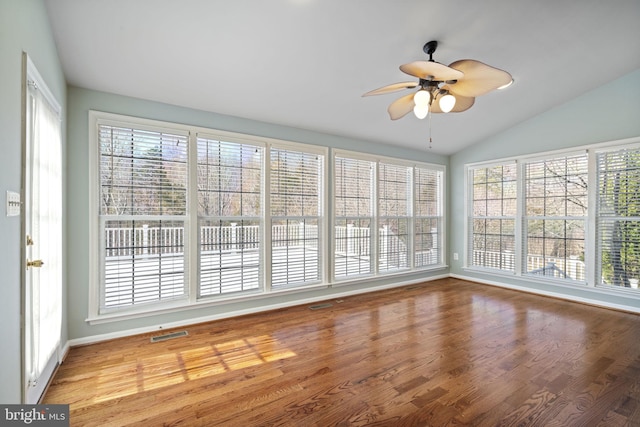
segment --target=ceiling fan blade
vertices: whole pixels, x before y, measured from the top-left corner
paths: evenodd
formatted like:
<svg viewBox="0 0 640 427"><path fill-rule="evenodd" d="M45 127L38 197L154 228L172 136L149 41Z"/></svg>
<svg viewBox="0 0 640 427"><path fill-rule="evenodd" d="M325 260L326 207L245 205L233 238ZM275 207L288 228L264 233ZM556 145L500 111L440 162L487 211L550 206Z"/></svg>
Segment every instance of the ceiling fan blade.
<svg viewBox="0 0 640 427"><path fill-rule="evenodd" d="M394 120L400 119L413 110L415 104L413 100L415 93L411 93L398 99L389 105L388 110L391 119Z"/></svg>
<svg viewBox="0 0 640 427"><path fill-rule="evenodd" d="M379 88L368 92L361 96L367 96L383 94L389 93L397 91L404 89L415 88L420 84L417 82L399 82L401 83L396 83Z"/></svg>
<svg viewBox="0 0 640 427"><path fill-rule="evenodd" d="M417 77L421 79L429 80L429 79L442 81L451 80L458 80L464 77L464 72L460 70L454 69L440 63L428 61L415 61L410 63L401 65L400 70L407 74Z"/></svg>
<svg viewBox="0 0 640 427"><path fill-rule="evenodd" d="M458 94L450 89L449 92L456 98L456 102L453 108L450 112L462 112L467 110L473 106L475 102L475 97L466 97ZM432 103L431 110L432 113L443 113L439 105L439 97Z"/></svg>
<svg viewBox="0 0 640 427"><path fill-rule="evenodd" d="M513 77L507 72L475 60L461 60L453 62L450 66L464 73L464 77L451 85L451 89L457 94L467 97L476 97L487 93L511 82Z"/></svg>

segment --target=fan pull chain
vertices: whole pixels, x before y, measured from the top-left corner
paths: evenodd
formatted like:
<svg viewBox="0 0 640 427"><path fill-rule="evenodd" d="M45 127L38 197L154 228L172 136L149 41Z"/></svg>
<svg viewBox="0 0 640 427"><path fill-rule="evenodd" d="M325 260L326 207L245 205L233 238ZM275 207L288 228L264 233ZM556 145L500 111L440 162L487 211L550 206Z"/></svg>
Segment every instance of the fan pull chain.
<svg viewBox="0 0 640 427"><path fill-rule="evenodd" d="M429 114L428 112L429 118L429 149L432 149L432 132L431 121L432 117L431 108L431 103L429 106Z"/></svg>

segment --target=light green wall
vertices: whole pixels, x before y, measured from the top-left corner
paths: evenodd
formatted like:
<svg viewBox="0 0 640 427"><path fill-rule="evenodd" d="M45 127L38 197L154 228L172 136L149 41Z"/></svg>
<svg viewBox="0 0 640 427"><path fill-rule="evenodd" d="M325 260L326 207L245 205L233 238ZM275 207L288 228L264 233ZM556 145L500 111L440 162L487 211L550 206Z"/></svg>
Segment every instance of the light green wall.
<svg viewBox="0 0 640 427"><path fill-rule="evenodd" d="M62 106L66 111L66 84L53 39L45 8L42 0L0 0L0 130L0 198L2 210L0 216L0 287L2 294L0 301L0 334L2 341L0 348L0 403L19 403L21 399L21 345L20 332L21 282L20 217L7 217L4 211L6 190L19 192L21 188L22 143L21 138L22 51L27 52L50 89ZM66 317L63 318L63 343L66 342Z"/></svg>
<svg viewBox="0 0 640 427"><path fill-rule="evenodd" d="M218 316L272 304L292 303L303 298L328 297L347 288L322 289L293 294L267 297L229 304L187 310L179 312L105 324L89 325L85 320L88 315L88 284L98 279L89 276L89 221L88 182L89 178L88 159L88 111L93 110L204 127L330 147L446 165L449 158L429 153L427 148L423 151L417 151L324 134L174 106L138 99L71 87L68 90L69 134L68 139L69 147L67 160L70 166L68 177L68 221L70 225L68 257L73 262L69 272L69 338L77 339L114 333L210 316ZM399 281L417 280L438 274L447 274L447 269L429 273L412 274L402 277L368 280L368 285L383 285ZM363 285L349 286L350 290L365 289Z"/></svg>
<svg viewBox="0 0 640 427"><path fill-rule="evenodd" d="M543 283L519 280L503 276L480 274L463 269L464 239L465 220L464 211L464 164L574 147L635 137L640 137L640 70L631 73L522 123L506 131L473 146L450 157L450 220L449 251L450 255L457 252L460 256L458 261L450 261L451 273L489 281L500 282L539 291L563 294L568 296L640 308L640 300L607 294L597 290L593 291L569 287L552 286Z"/></svg>

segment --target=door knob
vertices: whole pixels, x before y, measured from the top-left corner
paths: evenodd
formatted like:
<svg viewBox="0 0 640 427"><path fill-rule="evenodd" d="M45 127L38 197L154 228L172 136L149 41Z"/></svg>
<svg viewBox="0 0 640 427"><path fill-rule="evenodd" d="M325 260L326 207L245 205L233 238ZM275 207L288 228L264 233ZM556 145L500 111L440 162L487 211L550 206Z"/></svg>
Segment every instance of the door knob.
<svg viewBox="0 0 640 427"><path fill-rule="evenodd" d="M41 260L35 260L31 261L27 260L27 268L32 267L42 267L44 264L45 263Z"/></svg>

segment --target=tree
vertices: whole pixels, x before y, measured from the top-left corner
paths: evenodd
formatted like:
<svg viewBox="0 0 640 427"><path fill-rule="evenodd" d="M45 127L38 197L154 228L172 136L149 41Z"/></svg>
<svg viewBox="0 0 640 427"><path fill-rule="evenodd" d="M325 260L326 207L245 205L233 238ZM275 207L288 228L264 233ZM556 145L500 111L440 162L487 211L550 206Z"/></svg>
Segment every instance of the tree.
<svg viewBox="0 0 640 427"><path fill-rule="evenodd" d="M602 153L599 158L600 180L599 184L600 236L602 240L601 265L603 280L616 286L629 287L629 279L638 278L640 271L640 223L638 219L640 212L640 152L626 150L618 152Z"/></svg>

